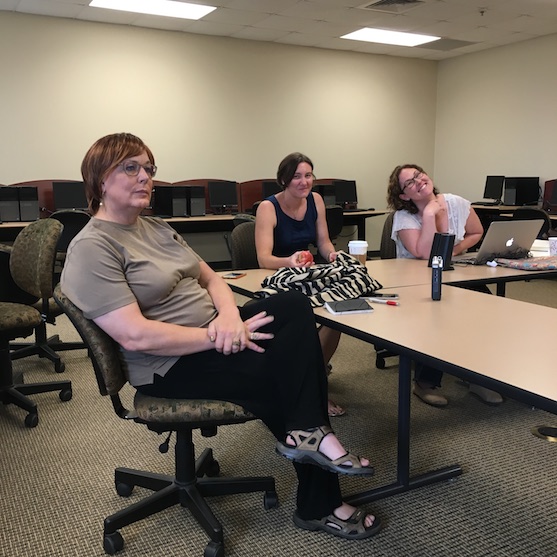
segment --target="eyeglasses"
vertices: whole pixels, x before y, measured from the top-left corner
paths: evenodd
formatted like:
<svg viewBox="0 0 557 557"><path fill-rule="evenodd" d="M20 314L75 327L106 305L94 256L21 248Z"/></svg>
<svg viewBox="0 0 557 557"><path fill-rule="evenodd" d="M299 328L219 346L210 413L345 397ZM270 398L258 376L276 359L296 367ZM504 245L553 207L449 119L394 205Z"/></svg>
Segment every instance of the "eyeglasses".
<svg viewBox="0 0 557 557"><path fill-rule="evenodd" d="M403 185L401 189L402 194L405 190L409 188L414 188L417 184L419 182L423 179L424 175L424 173L422 172L416 171L412 179L406 181Z"/></svg>
<svg viewBox="0 0 557 557"><path fill-rule="evenodd" d="M139 173L141 168L143 168L149 177L152 178L154 177L157 171L157 167L155 165L149 164L142 165L135 161L125 161L117 165L122 168L125 174L129 176L137 176Z"/></svg>

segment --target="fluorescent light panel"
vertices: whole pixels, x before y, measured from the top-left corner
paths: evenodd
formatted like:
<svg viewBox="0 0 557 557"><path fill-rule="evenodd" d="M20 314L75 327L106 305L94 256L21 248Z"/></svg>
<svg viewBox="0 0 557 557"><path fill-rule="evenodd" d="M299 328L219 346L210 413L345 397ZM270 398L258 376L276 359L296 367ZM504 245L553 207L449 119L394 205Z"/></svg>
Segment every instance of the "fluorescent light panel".
<svg viewBox="0 0 557 557"><path fill-rule="evenodd" d="M435 41L440 39L440 37L401 32L370 28L364 28L345 35L340 38L346 39L364 41L368 42L412 47Z"/></svg>
<svg viewBox="0 0 557 557"><path fill-rule="evenodd" d="M89 5L93 7L153 15L196 20L200 19L217 8L216 7L180 2L169 0L92 0Z"/></svg>

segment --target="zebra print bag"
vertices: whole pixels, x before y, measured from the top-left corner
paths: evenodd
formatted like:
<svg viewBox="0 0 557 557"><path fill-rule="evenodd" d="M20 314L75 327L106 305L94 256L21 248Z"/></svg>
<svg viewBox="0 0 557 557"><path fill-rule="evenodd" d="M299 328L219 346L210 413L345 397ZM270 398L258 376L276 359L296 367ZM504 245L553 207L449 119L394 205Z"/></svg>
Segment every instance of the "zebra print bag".
<svg viewBox="0 0 557 557"><path fill-rule="evenodd" d="M312 307L324 306L325 302L346 300L370 294L383 287L380 283L369 275L366 267L355 258L341 251L333 263L312 266L308 268L291 268L285 267L278 270L272 275L264 279L261 290L257 291L254 295L259 298L267 297L282 291L295 290L302 292L310 299Z"/></svg>

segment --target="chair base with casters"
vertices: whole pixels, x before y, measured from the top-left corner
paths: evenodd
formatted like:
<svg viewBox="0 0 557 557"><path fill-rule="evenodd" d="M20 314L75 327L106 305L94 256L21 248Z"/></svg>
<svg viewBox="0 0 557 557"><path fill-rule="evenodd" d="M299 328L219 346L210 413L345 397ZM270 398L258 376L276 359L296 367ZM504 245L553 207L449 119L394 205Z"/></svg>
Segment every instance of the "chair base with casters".
<svg viewBox="0 0 557 557"><path fill-rule="evenodd" d="M382 370L386 368L386 358L395 357L399 355L387 349L381 348L375 345L376 353L376 360L375 364L376 368Z"/></svg>
<svg viewBox="0 0 557 557"><path fill-rule="evenodd" d="M39 422L37 405L26 396L45 392L60 391L59 398L63 401L69 401L72 397L71 381L43 382L27 384L17 383L14 379L11 354L8 342L14 338L28 336L41 318L40 314L29 306L5 302L0 302L0 401L4 404L12 404L28 412L24 422L26 427L32 428L37 426Z"/></svg>
<svg viewBox="0 0 557 557"><path fill-rule="evenodd" d="M61 373L65 371L65 365L58 353L59 351L85 349L86 347L83 342L63 342L58 334L47 337L46 323L44 321L35 328L35 341L27 343L23 342L11 343L10 345L12 361L29 356L36 355L40 358L47 358L54 363L54 368L57 373Z"/></svg>
<svg viewBox="0 0 557 557"><path fill-rule="evenodd" d="M200 429L203 436L212 436L216 434L218 424L242 423L253 418L240 407L227 402L162 399L145 396L138 393L134 405L142 414L151 416L164 414L169 408L179 409L189 413L211 414L211 419L191 422L182 426L175 424L155 424L151 421L146 424L148 428L159 433L176 432L175 457L175 476L164 475L118 467L115 471L115 486L118 494L127 498L136 485L156 492L142 500L106 518L104 522L104 536L103 545L106 552L112 555L123 548L124 540L118 529L178 504L188 509L210 539L204 551L204 557L224 557L224 542L223 529L206 502L205 497L229 495L260 491L264 492L263 502L265 510L279 506L273 477L219 477L220 467L211 449L207 449L196 459L192 433L194 429ZM162 444L160 450L165 453L167 443ZM143 422L141 418L135 417L136 421Z"/></svg>
<svg viewBox="0 0 557 557"><path fill-rule="evenodd" d="M124 540L118 529L178 504L188 509L210 538L203 557L224 557L223 529L205 501L204 497L263 491L265 508L277 507L278 501L274 478L269 476L261 477L216 478L221 468L209 449L205 450L199 459L195 459L195 450L192 438L193 430L199 429L204 436L216 435L218 426L244 423L256 418L241 407L230 402L209 400L173 399L153 397L136 392L133 412L125 408L119 394L127 380L119 346L92 321L85 318L83 314L61 291L58 285L53 293L55 298L86 343L101 395L110 396L115 413L121 418L138 423L157 433L176 433L175 456L175 475L171 476L122 468L115 469L115 486L118 494L125 497L130 495L136 485L155 491L144 499L106 518L104 522L103 546L107 553L112 554L124 548ZM160 446L163 453L168 444L168 440Z"/></svg>

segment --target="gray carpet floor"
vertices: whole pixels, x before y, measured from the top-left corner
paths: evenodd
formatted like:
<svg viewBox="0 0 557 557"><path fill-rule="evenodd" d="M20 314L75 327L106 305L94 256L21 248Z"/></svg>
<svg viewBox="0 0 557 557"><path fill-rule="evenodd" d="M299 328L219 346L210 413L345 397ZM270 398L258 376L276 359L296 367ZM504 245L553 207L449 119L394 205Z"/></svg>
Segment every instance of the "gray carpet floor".
<svg viewBox="0 0 557 557"><path fill-rule="evenodd" d="M557 445L532 436L531 427L557 423L557 417L508 399L500 408L489 408L468 394L468 389L451 376L444 376L443 391L450 399L449 407L439 411L412 398L412 474L459 462L465 471L459 478L381 500L365 507L381 517L385 528L372 540L350 541L298 530L291 521L295 498L295 477L290 463L274 454L272 435L258 422L220 428L218 436L208 439L196 437L198 450L212 445L224 475L262 474L276 476L280 507L266 512L260 493L210 499L211 506L224 525L227 556L308 556L441 557L450 556L551 557L557 555L557 540L553 528L557 518L557 502L554 473ZM74 393L72 401L62 403L55 392L35 395L41 418L37 429L23 427L24 412L12 406L0 406L0 509L0 557L39 556L103 556L102 537L104 517L150 493L138 487L127 500L116 495L112 472L117 465L172 474L174 453L162 454L157 450L162 439L142 426L116 418L108 399L100 397L85 350L63 353L66 369L64 376L72 380ZM397 360L384 370L376 370L373 347L343 335L330 380L331 397L347 408L347 415L333 421L340 438L355 452L370 457L377 471L373 479L341 479L345 494L395 481L397 410ZM126 546L119 556L200 557L208 540L185 509L175 507L122 530ZM518 299L557 306L557 282L537 281L509 285L507 295ZM15 370L24 372L27 382L59 379L48 360L30 358L14 362ZM63 317L55 328L65 341L73 339L77 334ZM549 323L529 324L523 326L547 327ZM129 388L124 395L129 402L132 394ZM525 350L551 349L525 346Z"/></svg>

